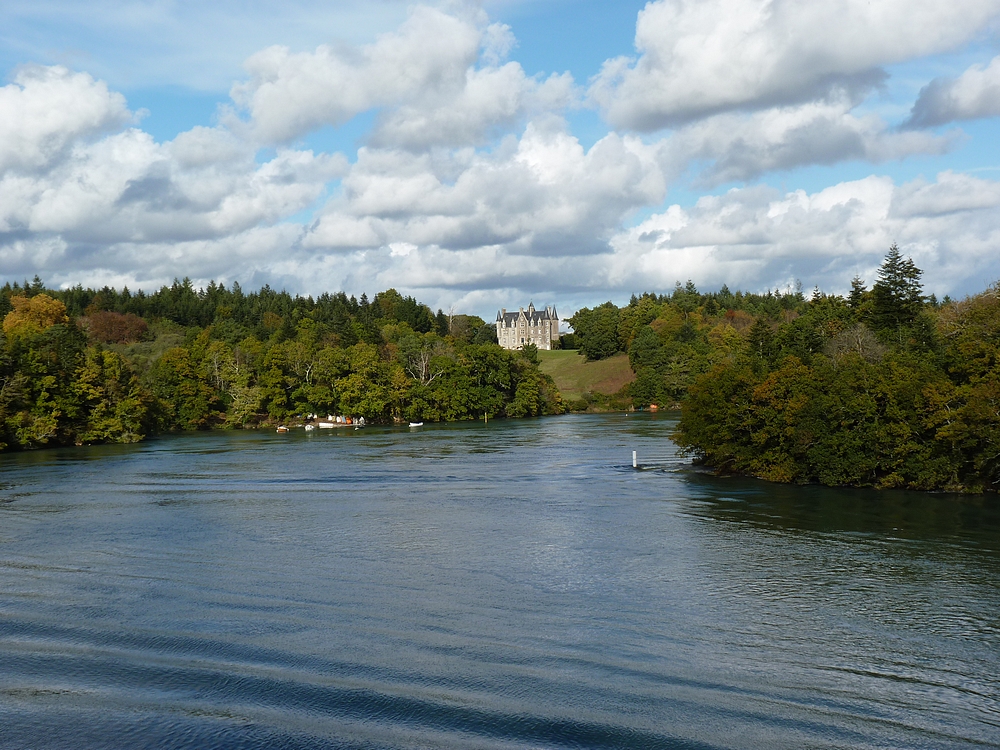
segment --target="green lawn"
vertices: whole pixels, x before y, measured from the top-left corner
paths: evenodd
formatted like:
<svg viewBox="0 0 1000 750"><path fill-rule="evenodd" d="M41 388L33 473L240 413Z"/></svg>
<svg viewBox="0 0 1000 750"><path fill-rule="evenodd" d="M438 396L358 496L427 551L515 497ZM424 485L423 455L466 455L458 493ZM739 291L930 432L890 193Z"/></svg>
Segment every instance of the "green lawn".
<svg viewBox="0 0 1000 750"><path fill-rule="evenodd" d="M575 350L538 351L540 371L552 376L564 399L571 400L579 400L584 392L598 393L609 395L616 393L627 383L631 382L636 378L630 367L627 355L622 354L603 360L588 362Z"/></svg>

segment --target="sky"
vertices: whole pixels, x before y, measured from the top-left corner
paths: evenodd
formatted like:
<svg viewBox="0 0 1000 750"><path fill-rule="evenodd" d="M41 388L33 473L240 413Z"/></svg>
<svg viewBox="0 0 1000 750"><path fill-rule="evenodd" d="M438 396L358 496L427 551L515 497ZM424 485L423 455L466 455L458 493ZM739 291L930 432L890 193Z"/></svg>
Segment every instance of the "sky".
<svg viewBox="0 0 1000 750"><path fill-rule="evenodd" d="M50 287L109 285L151 291L180 277L314 295L341 290L360 297L392 287L433 307L493 318L500 307L556 305L564 318L574 310L692 281L701 289L846 291L855 275L872 284L879 264L893 242L924 271L925 291L955 297L977 293L1000 278L1000 0L829 0L819 4L778 0L503 0L426 2L322 0L4 0L0 13L0 283L39 276Z"/></svg>

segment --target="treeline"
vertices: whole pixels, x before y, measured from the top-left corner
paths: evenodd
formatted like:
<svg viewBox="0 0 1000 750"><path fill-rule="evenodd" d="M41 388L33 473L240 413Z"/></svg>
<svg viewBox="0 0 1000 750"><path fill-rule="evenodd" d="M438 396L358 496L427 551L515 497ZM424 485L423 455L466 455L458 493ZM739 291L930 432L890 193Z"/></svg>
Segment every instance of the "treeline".
<svg viewBox="0 0 1000 750"><path fill-rule="evenodd" d="M126 287L119 291L108 286L96 291L79 286L59 291L46 290L37 276L32 282L7 284L0 291L0 319L11 310L10 299L15 296L32 297L43 292L63 302L70 318L91 317L97 312L111 312L151 321L169 321L185 328L204 328L213 326L217 335L222 334L233 340L252 335L261 340L269 339L279 328L281 337L294 337L296 321L306 317L323 326L326 334L335 337L338 344L348 346L361 342L381 344L381 326L386 322L402 322L418 333L435 332L444 338L452 332L455 316L450 317L440 310L434 315L428 307L391 289L379 294L370 302L364 293L359 300L342 292L322 295L318 298L294 296L285 291L275 291L266 285L258 291L245 293L236 281L229 289L213 281L204 289L196 289L188 278L148 294L141 290L133 293ZM470 334L477 344L496 340L493 327L484 325L481 319L458 315L464 339ZM474 321L477 330L466 330Z"/></svg>
<svg viewBox="0 0 1000 750"><path fill-rule="evenodd" d="M519 417L562 412L564 408L555 386L528 357L498 347L494 328L476 316L435 314L426 306L391 289L371 299L325 294L315 300L265 288L246 294L237 284L196 289L185 279L151 294L109 288L49 290L38 280L5 286L0 291L3 332L0 342L0 450L78 443L131 442L157 431L253 426L280 423L308 413L362 416L369 422L461 420L488 417Z"/></svg>
<svg viewBox="0 0 1000 750"><path fill-rule="evenodd" d="M846 297L814 291L808 300L799 292L766 295L700 294L691 283L668 296L642 295L621 310L610 304L580 312L571 320L581 351L591 358L626 351L637 377L620 395L640 407L651 403L681 406L681 417L675 438L688 453L719 471L744 474L775 481L974 492L998 489L1000 478L1000 289L996 284L984 293L959 302L923 296L920 270L893 245L870 289L856 277Z"/></svg>
<svg viewBox="0 0 1000 750"><path fill-rule="evenodd" d="M800 290L767 292L763 294L732 292L725 286L718 292L702 293L689 281L683 287L679 282L670 294L645 293L640 296L633 295L628 305L620 308L609 301L593 309L583 308L568 320L575 333L562 337L563 348L577 348L588 360L598 360L626 352L637 379L611 400L614 405L644 407L651 404L678 407L697 378L705 372L741 338L745 336L756 320L767 321L769 325L799 315L808 304Z"/></svg>

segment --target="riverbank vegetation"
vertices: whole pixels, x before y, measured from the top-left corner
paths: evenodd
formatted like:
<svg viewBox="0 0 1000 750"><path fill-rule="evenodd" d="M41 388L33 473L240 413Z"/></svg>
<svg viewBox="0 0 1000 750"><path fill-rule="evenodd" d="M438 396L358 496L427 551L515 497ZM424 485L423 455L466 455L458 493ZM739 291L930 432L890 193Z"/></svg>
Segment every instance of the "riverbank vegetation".
<svg viewBox="0 0 1000 750"><path fill-rule="evenodd" d="M1000 286L961 301L923 296L920 270L894 246L886 257L871 288L856 277L847 296L829 295L815 289L808 299L799 291L752 294L721 292L702 294L690 283L668 295L634 297L624 309L610 304L579 311L571 320L582 355L594 360L626 351L637 379L621 391L638 407L654 404L680 407L681 417L675 438L687 453L721 472L745 474L775 481L976 492L1000 488Z"/></svg>
<svg viewBox="0 0 1000 750"><path fill-rule="evenodd" d="M494 328L475 316L438 314L391 289L369 299L326 294L315 300L265 288L245 294L238 284L196 290L187 279L150 294L108 288L48 290L37 280L0 288L0 449L19 449L78 443L133 442L154 431L257 426L285 422L310 413L362 416L369 422L430 421L532 416L564 411L556 385L529 358L497 346Z"/></svg>
<svg viewBox="0 0 1000 750"><path fill-rule="evenodd" d="M46 290L39 281L0 288L0 450L80 443L135 441L154 431L273 425L310 413L362 415L369 422L462 420L561 413L566 407L555 382L566 385L573 409L666 407L682 409L675 439L695 459L722 472L745 474L775 481L975 492L1000 488L1000 286L959 302L923 295L920 269L892 247L870 288L856 277L847 296L792 290L752 294L727 289L702 294L689 282L667 294L645 293L621 308L609 303L576 312L562 344L580 347L578 352L507 352L496 344L495 329L477 317L438 313L390 289L369 299L327 294L312 300L265 288L246 294L237 284L196 290L185 280L151 294L103 289Z"/></svg>

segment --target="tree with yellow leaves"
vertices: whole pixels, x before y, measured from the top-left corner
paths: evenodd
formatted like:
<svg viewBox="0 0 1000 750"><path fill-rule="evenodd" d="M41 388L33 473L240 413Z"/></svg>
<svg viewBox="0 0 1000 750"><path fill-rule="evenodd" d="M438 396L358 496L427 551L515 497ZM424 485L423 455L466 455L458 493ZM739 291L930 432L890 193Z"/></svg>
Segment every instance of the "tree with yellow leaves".
<svg viewBox="0 0 1000 750"><path fill-rule="evenodd" d="M3 318L3 333L8 336L27 335L37 334L56 324L65 324L69 322L65 306L62 302L44 294L39 294L32 297L20 296L10 297L10 303L14 309Z"/></svg>

